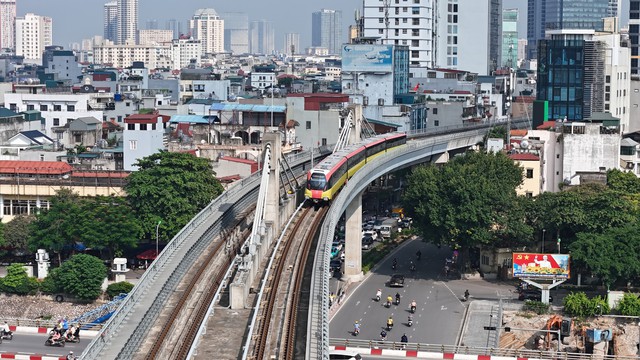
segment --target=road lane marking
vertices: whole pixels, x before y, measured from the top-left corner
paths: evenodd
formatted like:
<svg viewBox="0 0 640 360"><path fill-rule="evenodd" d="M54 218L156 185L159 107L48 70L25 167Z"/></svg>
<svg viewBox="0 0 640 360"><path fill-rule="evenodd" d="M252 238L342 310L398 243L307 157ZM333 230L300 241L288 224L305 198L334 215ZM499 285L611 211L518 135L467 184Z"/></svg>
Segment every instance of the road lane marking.
<svg viewBox="0 0 640 360"><path fill-rule="evenodd" d="M465 306L463 302L458 297L451 289L447 284L443 282L438 282L447 289L449 290L449 291L459 303L460 305L464 307Z"/></svg>

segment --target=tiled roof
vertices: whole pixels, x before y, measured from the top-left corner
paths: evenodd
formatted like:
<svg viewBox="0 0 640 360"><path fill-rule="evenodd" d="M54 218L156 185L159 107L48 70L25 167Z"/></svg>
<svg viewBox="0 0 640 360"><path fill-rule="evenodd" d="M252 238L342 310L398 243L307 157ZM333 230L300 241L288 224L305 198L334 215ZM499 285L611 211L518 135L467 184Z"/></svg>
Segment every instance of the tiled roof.
<svg viewBox="0 0 640 360"><path fill-rule="evenodd" d="M221 157L220 160L224 160L234 162L248 164L256 164L257 162L253 160L237 158L233 157L225 156L223 157Z"/></svg>
<svg viewBox="0 0 640 360"><path fill-rule="evenodd" d="M515 153L508 156L513 160L518 161L539 161L540 159L538 156L530 153Z"/></svg>
<svg viewBox="0 0 640 360"><path fill-rule="evenodd" d="M24 161L0 160L0 174L58 174L60 175L72 172L72 166L65 162L49 161Z"/></svg>

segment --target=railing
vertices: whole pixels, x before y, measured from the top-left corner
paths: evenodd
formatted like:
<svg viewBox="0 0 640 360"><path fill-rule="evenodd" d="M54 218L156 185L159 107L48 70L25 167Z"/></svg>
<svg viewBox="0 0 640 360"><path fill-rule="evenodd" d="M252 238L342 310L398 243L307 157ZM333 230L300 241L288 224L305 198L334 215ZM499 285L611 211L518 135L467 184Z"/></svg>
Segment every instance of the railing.
<svg viewBox="0 0 640 360"><path fill-rule="evenodd" d="M601 360L608 359L625 360L638 359L638 356L624 356L602 355L579 353L563 352L539 350L502 348L488 348L464 346L411 343L403 344L399 342L368 340L342 339L329 339L330 346L347 347L351 348L370 349L409 350L433 353L475 355L479 355L533 359L579 360Z"/></svg>

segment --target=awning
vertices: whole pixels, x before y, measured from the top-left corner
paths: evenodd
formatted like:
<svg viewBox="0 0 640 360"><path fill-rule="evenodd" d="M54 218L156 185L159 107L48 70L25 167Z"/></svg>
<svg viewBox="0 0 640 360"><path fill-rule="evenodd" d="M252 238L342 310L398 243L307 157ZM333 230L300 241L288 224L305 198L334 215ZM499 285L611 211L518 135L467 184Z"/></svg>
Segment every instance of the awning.
<svg viewBox="0 0 640 360"><path fill-rule="evenodd" d="M153 260L157 257L157 253L155 249L149 249L137 255L136 258L140 260Z"/></svg>

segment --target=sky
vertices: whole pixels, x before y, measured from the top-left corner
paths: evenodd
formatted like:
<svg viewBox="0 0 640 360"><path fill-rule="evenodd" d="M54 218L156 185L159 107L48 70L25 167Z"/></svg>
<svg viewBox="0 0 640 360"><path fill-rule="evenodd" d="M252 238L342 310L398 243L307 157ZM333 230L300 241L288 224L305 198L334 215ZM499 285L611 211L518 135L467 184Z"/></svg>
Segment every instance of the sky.
<svg viewBox="0 0 640 360"><path fill-rule="evenodd" d="M269 20L274 22L276 49L281 50L285 33L300 33L300 47L306 48L311 45L311 14L323 8L343 11L343 33L346 39L348 26L354 23L354 11L362 8L362 0L324 0L320 1L298 0L186 0L182 1L170 0L139 0L139 28L144 30L147 20L156 19L161 27L169 19L178 19L183 23L182 27L185 32L188 21L198 8L214 8L218 13L231 12L246 12L251 20ZM103 5L109 0L18 0L17 11L19 17L29 12L53 18L54 44L66 47L73 42L80 43L82 39L103 34ZM503 8L520 8L519 38L526 37L526 8L527 0L503 0Z"/></svg>

